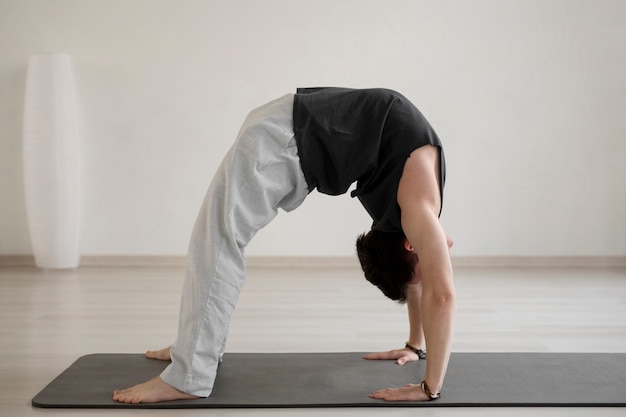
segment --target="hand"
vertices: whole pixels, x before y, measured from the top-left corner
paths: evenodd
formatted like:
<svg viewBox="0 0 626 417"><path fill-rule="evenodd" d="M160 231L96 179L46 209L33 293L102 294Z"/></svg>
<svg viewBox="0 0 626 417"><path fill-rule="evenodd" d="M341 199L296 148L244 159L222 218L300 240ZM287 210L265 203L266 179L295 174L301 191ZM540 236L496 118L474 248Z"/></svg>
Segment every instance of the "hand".
<svg viewBox="0 0 626 417"><path fill-rule="evenodd" d="M384 352L372 353L365 356L362 358L369 360L396 360L397 365L403 365L408 362L414 361L418 361L419 357L416 353L411 350L407 348L392 350Z"/></svg>
<svg viewBox="0 0 626 417"><path fill-rule="evenodd" d="M426 401L430 400L419 384L408 384L403 387L397 388L390 388L377 391L370 394L369 397L375 399L381 399L385 401Z"/></svg>

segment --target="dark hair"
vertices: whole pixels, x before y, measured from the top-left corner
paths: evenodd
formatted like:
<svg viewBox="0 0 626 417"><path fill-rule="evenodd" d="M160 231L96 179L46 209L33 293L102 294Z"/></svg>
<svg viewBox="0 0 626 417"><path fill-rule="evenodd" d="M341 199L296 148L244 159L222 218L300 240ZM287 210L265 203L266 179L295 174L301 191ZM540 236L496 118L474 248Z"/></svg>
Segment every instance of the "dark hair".
<svg viewBox="0 0 626 417"><path fill-rule="evenodd" d="M385 296L401 303L406 302L406 287L414 276L414 268L417 262L417 255L406 250L404 245L406 240L405 234L398 232L384 232L372 230L365 234L361 234L357 239L356 244L357 254L366 279L381 290Z"/></svg>

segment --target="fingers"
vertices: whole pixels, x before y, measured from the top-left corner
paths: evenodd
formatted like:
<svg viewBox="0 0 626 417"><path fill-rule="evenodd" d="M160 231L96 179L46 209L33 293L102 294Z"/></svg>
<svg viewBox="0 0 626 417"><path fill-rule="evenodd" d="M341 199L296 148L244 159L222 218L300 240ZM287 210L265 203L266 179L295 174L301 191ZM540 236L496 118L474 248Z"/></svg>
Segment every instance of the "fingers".
<svg viewBox="0 0 626 417"><path fill-rule="evenodd" d="M386 400L392 396L392 389L384 389L386 390L381 390L374 392L369 395L369 398Z"/></svg>
<svg viewBox="0 0 626 417"><path fill-rule="evenodd" d="M367 360L396 360L397 365L403 365L408 362L420 360L419 359L418 355L411 351L407 349L402 349L398 350L394 350L383 352L372 353L364 356L363 358Z"/></svg>
<svg viewBox="0 0 626 417"><path fill-rule="evenodd" d="M409 384L400 388L392 388L376 391L370 394L369 397L375 399L380 399L386 401L424 401L428 399L418 384Z"/></svg>
<svg viewBox="0 0 626 417"><path fill-rule="evenodd" d="M364 356L364 359L371 360L391 360L398 359L398 354L396 350L390 350L392 351L382 352L372 353Z"/></svg>

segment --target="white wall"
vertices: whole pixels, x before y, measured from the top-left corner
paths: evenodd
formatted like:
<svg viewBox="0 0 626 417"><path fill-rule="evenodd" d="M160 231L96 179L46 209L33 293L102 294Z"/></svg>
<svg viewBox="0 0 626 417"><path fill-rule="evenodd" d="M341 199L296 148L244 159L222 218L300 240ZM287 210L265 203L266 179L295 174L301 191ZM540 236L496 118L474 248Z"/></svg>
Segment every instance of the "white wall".
<svg viewBox="0 0 626 417"><path fill-rule="evenodd" d="M31 52L66 52L74 58L82 107L83 209L81 253L86 254L184 254L195 214L212 175L249 109L301 86L389 87L403 92L425 113L444 141L449 168L442 222L456 241L456 255L626 255L626 3L622 0L475 0L471 1L359 0L0 0L0 255L31 253L25 214L21 156L22 109L26 63ZM297 212L281 216L260 234L248 250L251 255L351 255L355 236L368 228L370 221L356 200L313 194Z"/></svg>

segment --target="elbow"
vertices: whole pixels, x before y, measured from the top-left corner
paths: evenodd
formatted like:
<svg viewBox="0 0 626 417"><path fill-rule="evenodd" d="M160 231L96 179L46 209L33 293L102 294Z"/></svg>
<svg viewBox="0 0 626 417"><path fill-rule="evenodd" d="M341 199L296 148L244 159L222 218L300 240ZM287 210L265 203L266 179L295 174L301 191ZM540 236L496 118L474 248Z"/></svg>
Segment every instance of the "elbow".
<svg viewBox="0 0 626 417"><path fill-rule="evenodd" d="M440 311L456 311L456 294L453 288L451 289L442 289L438 291L434 291L427 295L430 300L431 305Z"/></svg>
<svg viewBox="0 0 626 417"><path fill-rule="evenodd" d="M435 304L440 308L444 310L451 310L455 309L456 303L456 294L452 291L446 291L436 295L435 298Z"/></svg>

